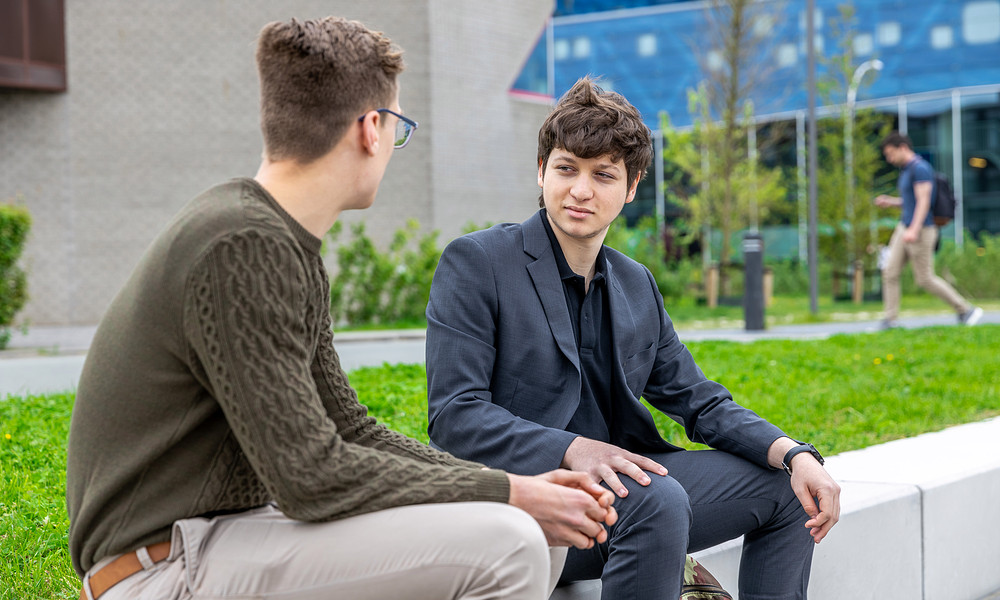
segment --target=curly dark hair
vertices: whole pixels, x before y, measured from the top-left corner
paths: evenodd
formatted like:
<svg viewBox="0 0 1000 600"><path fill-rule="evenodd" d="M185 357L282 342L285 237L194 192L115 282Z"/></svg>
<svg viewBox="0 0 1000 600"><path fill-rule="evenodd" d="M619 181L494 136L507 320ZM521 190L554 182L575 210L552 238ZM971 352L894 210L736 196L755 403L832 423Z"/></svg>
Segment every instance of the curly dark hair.
<svg viewBox="0 0 1000 600"><path fill-rule="evenodd" d="M537 161L543 173L552 150L561 148L585 159L608 156L615 162L624 160L629 186L644 176L652 160L652 139L650 130L644 123L638 110L620 94L604 90L589 75L577 81L572 88L562 96L539 130ZM539 207L545 206L540 196Z"/></svg>

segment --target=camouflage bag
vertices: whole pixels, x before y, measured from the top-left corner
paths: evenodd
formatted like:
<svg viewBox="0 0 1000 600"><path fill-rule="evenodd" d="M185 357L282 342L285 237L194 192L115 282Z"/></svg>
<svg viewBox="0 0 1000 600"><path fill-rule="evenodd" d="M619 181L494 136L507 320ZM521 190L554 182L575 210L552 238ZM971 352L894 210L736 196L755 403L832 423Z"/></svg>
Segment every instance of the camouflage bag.
<svg viewBox="0 0 1000 600"><path fill-rule="evenodd" d="M695 560L692 556L688 555L686 561L682 588L680 600L732 600L732 596L722 588L721 584L706 568Z"/></svg>

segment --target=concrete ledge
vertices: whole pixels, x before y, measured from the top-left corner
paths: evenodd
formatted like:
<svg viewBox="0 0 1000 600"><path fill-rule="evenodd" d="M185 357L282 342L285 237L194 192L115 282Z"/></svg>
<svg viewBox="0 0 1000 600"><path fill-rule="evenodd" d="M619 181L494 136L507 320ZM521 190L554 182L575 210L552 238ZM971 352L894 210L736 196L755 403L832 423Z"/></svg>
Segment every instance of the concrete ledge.
<svg viewBox="0 0 1000 600"><path fill-rule="evenodd" d="M1000 516L993 506L1000 495L1000 453L997 448L1000 437L1000 417L984 421L955 427L840 455L831 460L829 470L840 482L882 482L914 486L920 492L921 504L920 530L922 546L922 596L915 596L924 600L976 600L1000 589ZM871 543L883 532L876 530L857 540L855 546ZM886 598L906 598L900 594Z"/></svg>
<svg viewBox="0 0 1000 600"><path fill-rule="evenodd" d="M809 590L810 600L874 599L885 600L978 600L1000 588L1000 513L994 506L1000 495L1000 417L830 457L826 467L843 487L841 522L815 550ZM737 600L741 538L695 554ZM599 600L599 582L593 580L557 590L554 600Z"/></svg>
<svg viewBox="0 0 1000 600"><path fill-rule="evenodd" d="M903 484L886 484L843 482L841 521L825 541L815 548L808 598L815 600L851 598L921 599L922 552L920 534L920 493L916 487ZM739 567L742 539L737 539L693 555L718 578L725 588L737 598Z"/></svg>

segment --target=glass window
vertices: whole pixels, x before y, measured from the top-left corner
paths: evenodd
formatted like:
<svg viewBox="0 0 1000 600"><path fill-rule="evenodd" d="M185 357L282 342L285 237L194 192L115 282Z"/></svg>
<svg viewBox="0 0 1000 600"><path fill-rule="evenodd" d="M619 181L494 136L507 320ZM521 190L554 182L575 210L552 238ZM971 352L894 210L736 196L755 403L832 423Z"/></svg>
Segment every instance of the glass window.
<svg viewBox="0 0 1000 600"><path fill-rule="evenodd" d="M814 36L814 47L815 51L818 55L822 54L824 46L824 40L822 34L816 33ZM803 40L800 44L800 51L804 56L808 51L803 36Z"/></svg>
<svg viewBox="0 0 1000 600"><path fill-rule="evenodd" d="M762 14L753 21L753 28L755 36L762 38L770 35L774 29L775 19L772 15Z"/></svg>
<svg viewBox="0 0 1000 600"><path fill-rule="evenodd" d="M962 13L962 31L964 40L970 44L983 44L992 43L1000 40L1000 0L968 2L964 7Z"/></svg>
<svg viewBox="0 0 1000 600"><path fill-rule="evenodd" d="M639 56L647 57L655 55L657 50L657 40L655 34L642 34L637 39L637 52Z"/></svg>
<svg viewBox="0 0 1000 600"><path fill-rule="evenodd" d="M823 26L823 14L822 9L814 6L814 20L813 18L814 31L820 31ZM806 11L801 11L799 14L799 30L805 33L807 24L806 21Z"/></svg>
<svg viewBox="0 0 1000 600"><path fill-rule="evenodd" d="M590 55L591 45L589 38L584 36L573 39L573 58L585 58Z"/></svg>
<svg viewBox="0 0 1000 600"><path fill-rule="evenodd" d="M717 50L712 50L707 53L706 59L708 68L712 71L720 71L723 67L723 58L721 52Z"/></svg>
<svg viewBox="0 0 1000 600"><path fill-rule="evenodd" d="M858 34L853 41L853 48L856 56L866 56L871 55L874 49L874 45L873 36L870 34Z"/></svg>
<svg viewBox="0 0 1000 600"><path fill-rule="evenodd" d="M569 40L563 39L558 39L554 41L553 48L554 60L564 60L570 57L570 44Z"/></svg>
<svg viewBox="0 0 1000 600"><path fill-rule="evenodd" d="M946 25L939 25L932 28L930 34L930 38L931 46L936 49L946 49L952 47L953 43L953 31L951 27Z"/></svg>
<svg viewBox="0 0 1000 600"><path fill-rule="evenodd" d="M895 46L900 42L901 34L900 24L897 22L886 22L878 24L877 33L878 42L880 46Z"/></svg>
<svg viewBox="0 0 1000 600"><path fill-rule="evenodd" d="M777 50L777 62L779 67L788 67L796 65L798 55L795 45L790 43L780 44Z"/></svg>

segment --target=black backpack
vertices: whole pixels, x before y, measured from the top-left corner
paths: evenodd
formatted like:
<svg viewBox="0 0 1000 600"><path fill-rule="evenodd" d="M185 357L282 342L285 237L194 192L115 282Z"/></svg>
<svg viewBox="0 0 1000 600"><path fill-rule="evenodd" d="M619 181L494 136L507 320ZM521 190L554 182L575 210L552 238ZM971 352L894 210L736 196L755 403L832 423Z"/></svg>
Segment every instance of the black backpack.
<svg viewBox="0 0 1000 600"><path fill-rule="evenodd" d="M932 209L932 213L935 224L940 227L946 225L954 219L956 203L954 193L949 180L945 174L936 171L934 175L934 180L936 191L936 199Z"/></svg>

